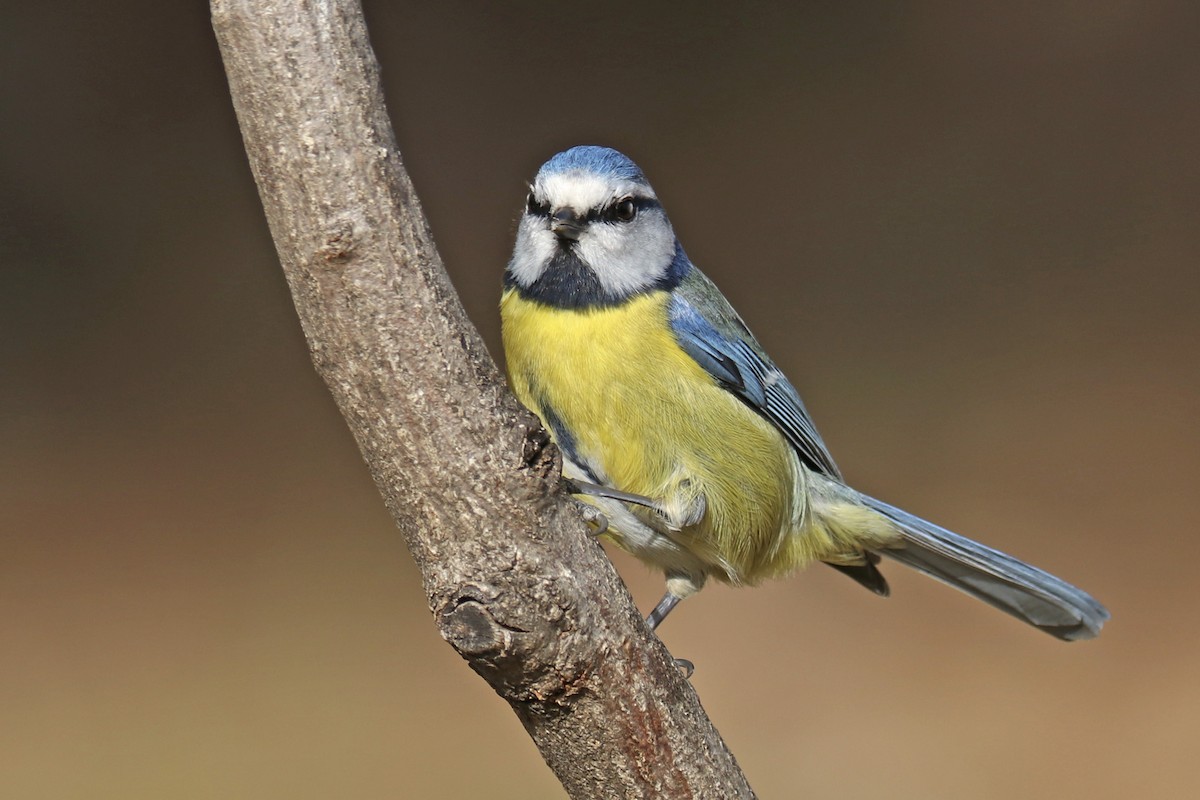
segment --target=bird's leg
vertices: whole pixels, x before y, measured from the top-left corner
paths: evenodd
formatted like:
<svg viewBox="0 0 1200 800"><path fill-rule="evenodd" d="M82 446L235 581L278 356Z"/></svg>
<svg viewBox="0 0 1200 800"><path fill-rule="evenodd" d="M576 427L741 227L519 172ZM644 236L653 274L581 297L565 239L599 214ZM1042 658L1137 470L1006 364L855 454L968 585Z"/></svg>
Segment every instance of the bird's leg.
<svg viewBox="0 0 1200 800"><path fill-rule="evenodd" d="M572 495L578 494L614 500L643 506L662 514L662 508L658 503L644 496L626 492L595 484L564 477L562 482L565 489ZM608 530L608 519L600 510L584 502L576 501L586 521L595 528L593 536L600 536Z"/></svg>
<svg viewBox="0 0 1200 800"><path fill-rule="evenodd" d="M626 492L603 486L564 477L563 483L568 492L572 494L582 494L640 505L660 513L664 513L661 505L655 501L644 496Z"/></svg>
<svg viewBox="0 0 1200 800"><path fill-rule="evenodd" d="M671 611L680 601L680 597L668 591L659 602L647 617L646 623L653 632Z"/></svg>
<svg viewBox="0 0 1200 800"><path fill-rule="evenodd" d="M646 622L653 632L657 627L682 598L668 591L647 617ZM690 679L695 669L694 663L686 659L674 658L676 665L684 672L685 678Z"/></svg>
<svg viewBox="0 0 1200 800"><path fill-rule="evenodd" d="M665 517L667 512L660 504L643 496L563 476L562 481L565 489L571 494L588 495L643 506ZM678 582L683 590L682 594L669 589L645 621L653 632L683 597L699 588L704 582L702 576L697 583L685 578ZM596 526L595 537L603 534L608 528L608 518L598 509L587 503L576 500L587 523ZM675 658L675 663L684 673L689 680L696 668L690 660ZM705 509L704 497L700 495L696 517L702 517Z"/></svg>

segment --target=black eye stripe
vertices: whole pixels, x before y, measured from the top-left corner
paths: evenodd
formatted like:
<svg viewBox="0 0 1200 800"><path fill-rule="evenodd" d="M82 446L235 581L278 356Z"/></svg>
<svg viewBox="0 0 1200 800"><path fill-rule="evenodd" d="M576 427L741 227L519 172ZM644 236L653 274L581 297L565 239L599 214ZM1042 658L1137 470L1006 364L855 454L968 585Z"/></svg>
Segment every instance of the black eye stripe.
<svg viewBox="0 0 1200 800"><path fill-rule="evenodd" d="M550 210L549 204L538 200L531 189L527 196L526 205L527 213L538 216L549 216Z"/></svg>
<svg viewBox="0 0 1200 800"><path fill-rule="evenodd" d="M647 210L661 208L661 204L655 199L647 197L636 197L622 196L597 209L592 209L579 221L588 223L600 221L619 224L618 208L624 201L632 201L635 211L634 217ZM531 190L526 197L526 212L532 216L549 217L551 212L549 203L539 200Z"/></svg>
<svg viewBox="0 0 1200 800"><path fill-rule="evenodd" d="M599 209L592 209L585 219L590 222L597 221L616 223L622 221L618 215L618 208L624 201L632 201L635 211L634 217L646 210L661 208L661 204L656 199L645 197L630 197L626 196L614 200Z"/></svg>

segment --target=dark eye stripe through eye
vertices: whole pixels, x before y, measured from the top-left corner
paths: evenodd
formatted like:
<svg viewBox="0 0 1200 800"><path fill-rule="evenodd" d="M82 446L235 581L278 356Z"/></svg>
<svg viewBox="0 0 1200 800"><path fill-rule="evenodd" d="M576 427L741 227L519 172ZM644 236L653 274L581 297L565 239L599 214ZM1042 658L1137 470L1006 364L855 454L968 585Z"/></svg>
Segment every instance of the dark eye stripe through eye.
<svg viewBox="0 0 1200 800"><path fill-rule="evenodd" d="M548 216L550 211L549 204L538 201L532 190L527 194L526 207L527 213L540 216Z"/></svg>
<svg viewBox="0 0 1200 800"><path fill-rule="evenodd" d="M618 199L598 210L588 215L589 220L601 220L612 223L626 223L635 219L638 214L650 209L659 208L660 204L653 198L626 196Z"/></svg>

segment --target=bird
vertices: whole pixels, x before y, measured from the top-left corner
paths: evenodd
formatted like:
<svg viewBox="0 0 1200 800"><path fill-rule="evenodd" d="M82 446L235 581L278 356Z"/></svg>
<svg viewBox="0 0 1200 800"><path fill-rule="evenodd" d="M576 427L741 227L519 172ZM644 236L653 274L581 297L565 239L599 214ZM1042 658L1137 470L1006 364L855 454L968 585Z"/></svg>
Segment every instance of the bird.
<svg viewBox="0 0 1200 800"><path fill-rule="evenodd" d="M504 276L500 307L503 346L509 383L517 398L539 418L562 455L562 476L570 491L599 517L604 536L665 575L666 592L645 621L653 631L679 603L713 580L746 587L823 561L879 595L890 594L879 564L885 558L916 569L1062 640L1090 639L1099 633L1110 613L1087 593L1046 572L849 487L797 393L714 283L686 255L659 199L639 167L626 155L605 146L583 145L557 153L540 167L530 186Z"/></svg>

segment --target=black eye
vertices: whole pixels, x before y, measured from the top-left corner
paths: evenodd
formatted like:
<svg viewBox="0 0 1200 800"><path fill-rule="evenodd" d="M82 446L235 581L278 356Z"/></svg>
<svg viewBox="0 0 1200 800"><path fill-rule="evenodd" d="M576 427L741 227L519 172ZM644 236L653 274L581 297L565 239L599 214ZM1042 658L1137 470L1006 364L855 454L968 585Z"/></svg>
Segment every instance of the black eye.
<svg viewBox="0 0 1200 800"><path fill-rule="evenodd" d="M614 208L614 214L616 219L622 222L629 222L633 220L636 214L637 209L633 199L630 197L626 197L618 201Z"/></svg>
<svg viewBox="0 0 1200 800"><path fill-rule="evenodd" d="M532 190L528 193L526 203L527 213L537 215L542 215L548 213L548 208L545 204L538 201L535 196Z"/></svg>

